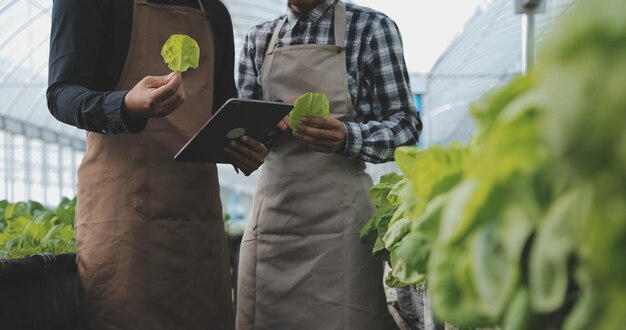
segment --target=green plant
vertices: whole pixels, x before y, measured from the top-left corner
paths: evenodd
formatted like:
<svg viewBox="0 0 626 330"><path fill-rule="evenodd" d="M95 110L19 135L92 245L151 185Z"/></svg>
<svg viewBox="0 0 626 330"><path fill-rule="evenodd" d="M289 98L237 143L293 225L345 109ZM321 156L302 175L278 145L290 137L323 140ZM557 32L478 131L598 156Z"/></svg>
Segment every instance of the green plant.
<svg viewBox="0 0 626 330"><path fill-rule="evenodd" d="M50 209L35 201L9 203L5 200L0 201L0 257L15 258L38 253L50 253L57 254L74 252L75 248L74 227L73 229L76 200L64 198L57 208Z"/></svg>
<svg viewBox="0 0 626 330"><path fill-rule="evenodd" d="M373 236L371 228L364 231L364 242L371 244L382 238L392 270L388 283L397 285L416 284L427 278L434 314L443 321L464 327L504 326L508 329L590 329L617 329L626 323L626 287L623 283L626 265L618 260L626 253L626 113L626 24L623 18L626 3L620 0L583 0L564 20L544 44L537 69L488 95L473 105L471 111L478 128L471 144L429 148L424 150L406 147L396 149L396 160L408 187L395 194L388 193L388 199L399 200L397 211L384 233ZM389 207L375 202L381 210Z"/></svg>

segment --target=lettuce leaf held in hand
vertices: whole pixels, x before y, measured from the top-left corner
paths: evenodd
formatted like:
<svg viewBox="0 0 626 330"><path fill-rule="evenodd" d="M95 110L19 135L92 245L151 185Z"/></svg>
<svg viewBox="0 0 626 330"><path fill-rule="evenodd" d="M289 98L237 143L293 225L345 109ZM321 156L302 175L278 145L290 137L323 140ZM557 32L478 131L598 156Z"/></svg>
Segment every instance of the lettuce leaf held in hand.
<svg viewBox="0 0 626 330"><path fill-rule="evenodd" d="M176 73L184 72L191 68L197 68L199 64L199 59L200 51L197 42L192 38L186 35L180 35L173 35L166 41L161 50L161 54L165 62L172 71Z"/></svg>
<svg viewBox="0 0 626 330"><path fill-rule="evenodd" d="M291 129L295 132L297 131L297 127L301 122L302 116L317 116L325 118L329 118L329 101L325 94L319 93L311 93L309 92L299 97L294 104L294 107L289 116L289 122Z"/></svg>

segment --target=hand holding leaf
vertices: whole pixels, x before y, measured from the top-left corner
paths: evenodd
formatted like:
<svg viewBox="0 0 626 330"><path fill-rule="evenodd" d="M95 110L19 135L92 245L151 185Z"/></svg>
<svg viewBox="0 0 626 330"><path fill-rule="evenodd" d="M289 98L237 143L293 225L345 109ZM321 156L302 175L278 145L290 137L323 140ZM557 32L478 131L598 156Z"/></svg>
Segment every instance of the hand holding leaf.
<svg viewBox="0 0 626 330"><path fill-rule="evenodd" d="M125 115L132 119L141 119L166 116L173 112L184 102L185 96L183 83L180 73L171 73L166 76L148 76L144 78L131 89L126 95L124 99L124 107Z"/></svg>
<svg viewBox="0 0 626 330"><path fill-rule="evenodd" d="M174 73L164 76L147 76L131 89L124 99L124 110L127 117L133 119L141 119L166 116L177 109L184 102L185 96L184 89L180 73L184 72L190 68L197 68L199 64L199 47L196 41L190 37L185 35L172 35L164 44L161 51L161 55L168 66Z"/></svg>

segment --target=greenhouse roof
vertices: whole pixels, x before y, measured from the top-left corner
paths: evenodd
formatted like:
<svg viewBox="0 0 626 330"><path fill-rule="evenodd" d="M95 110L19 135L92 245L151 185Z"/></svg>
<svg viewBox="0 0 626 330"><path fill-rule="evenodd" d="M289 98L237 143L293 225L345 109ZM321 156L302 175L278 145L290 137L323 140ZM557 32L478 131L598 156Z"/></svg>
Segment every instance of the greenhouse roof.
<svg viewBox="0 0 626 330"><path fill-rule="evenodd" d="M84 149L84 133L80 130L57 121L49 112L47 108L45 91L47 87L50 20L52 2L48 0L0 0L0 73L0 129L18 134L22 134L65 145L70 145L77 149Z"/></svg>
<svg viewBox="0 0 626 330"><path fill-rule="evenodd" d="M84 149L84 131L59 122L49 113L46 102L46 92L48 80L48 59L52 1L48 0L0 0L0 130L42 139L47 141L71 146L77 149ZM237 48L239 47L246 32L253 25L275 16L284 11L284 2L277 0L254 1L246 0L224 0L232 15ZM249 8L257 9L250 12Z"/></svg>

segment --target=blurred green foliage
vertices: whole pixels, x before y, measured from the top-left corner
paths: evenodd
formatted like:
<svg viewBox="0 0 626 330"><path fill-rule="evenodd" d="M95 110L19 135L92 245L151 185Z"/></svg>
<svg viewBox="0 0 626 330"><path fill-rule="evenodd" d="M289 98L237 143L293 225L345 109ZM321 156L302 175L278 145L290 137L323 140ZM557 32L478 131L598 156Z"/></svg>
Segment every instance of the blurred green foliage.
<svg viewBox="0 0 626 330"><path fill-rule="evenodd" d="M470 144L432 147L424 150L408 147L397 148L395 157L402 174L394 179L403 187L389 189L389 182L381 182L370 191L387 193L387 201L376 194L372 199L378 208L377 215L393 207L394 212L383 231L372 224L382 221L374 217L362 231L363 242L374 246L374 254L378 256L376 244L382 240L392 272L386 283L394 285L417 284L427 279L434 313L440 320L463 327L486 327L502 325L507 329L620 329L626 322L626 263L622 262L626 252L626 22L626 2L622 0L582 0L555 28L545 42L536 68L526 76L518 78L475 103L471 110L478 129Z"/></svg>

